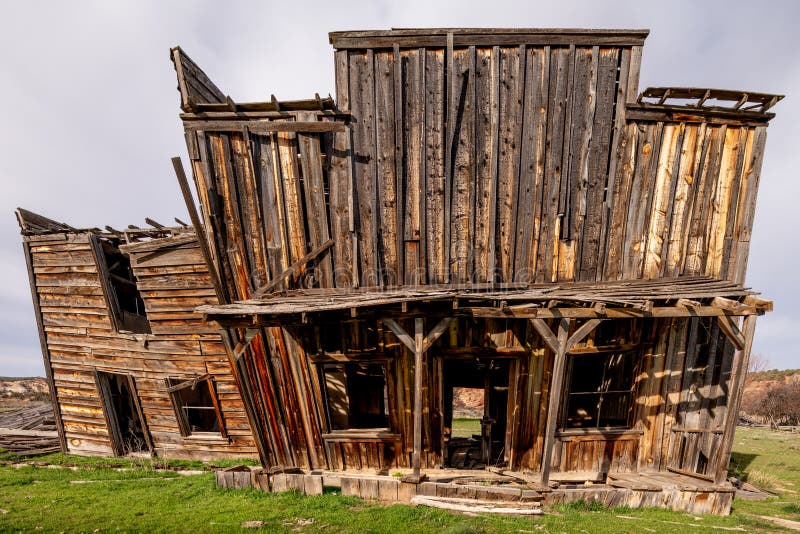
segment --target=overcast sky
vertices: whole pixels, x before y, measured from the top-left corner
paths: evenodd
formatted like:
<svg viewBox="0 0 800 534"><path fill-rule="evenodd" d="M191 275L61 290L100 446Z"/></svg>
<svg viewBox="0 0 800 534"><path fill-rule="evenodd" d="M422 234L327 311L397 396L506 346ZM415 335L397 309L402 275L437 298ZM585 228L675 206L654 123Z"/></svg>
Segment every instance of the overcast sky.
<svg viewBox="0 0 800 534"><path fill-rule="evenodd" d="M800 157L795 125L800 121L800 60L795 49L800 3L792 1L765 3L755 9L752 3L676 1L666 3L593 1L460 1L294 2L8 2L3 5L0 21L0 331L0 376L43 375L43 366L20 237L13 211L17 205L78 227L142 225L145 216L167 224L176 216L188 220L168 158L185 155L175 74L167 50L178 43L234 101L266 100L272 92L282 100L334 93L333 54L327 36L328 31L406 27L544 27L645 28L652 30L644 49L640 87L669 85L726 88L785 94L770 125L752 242L747 283L775 301L775 311L758 321L754 351L763 354L777 368L799 368L800 310L791 304L799 300L797 227Z"/></svg>

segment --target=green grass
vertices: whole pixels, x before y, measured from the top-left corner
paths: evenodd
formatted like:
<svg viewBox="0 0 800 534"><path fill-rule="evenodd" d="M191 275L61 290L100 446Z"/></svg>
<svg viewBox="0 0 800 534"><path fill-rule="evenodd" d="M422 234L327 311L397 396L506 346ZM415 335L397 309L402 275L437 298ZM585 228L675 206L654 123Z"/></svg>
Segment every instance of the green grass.
<svg viewBox="0 0 800 534"><path fill-rule="evenodd" d="M463 437L468 438L475 434L480 435L481 433L481 426L480 419L460 418L453 418L452 423L452 437Z"/></svg>
<svg viewBox="0 0 800 534"><path fill-rule="evenodd" d="M712 526L738 527L750 532L776 531L781 529L756 516L769 515L800 521L800 455L800 437L757 429L738 429L733 468L739 476L750 478L759 473L772 475L778 495L766 501L735 501L733 514L727 517L697 516L657 509L637 510L622 508L607 510L590 503L580 502L548 509L545 516L530 518L458 515L430 508L368 503L352 497L342 497L336 489L328 488L323 496L307 497L294 493L276 495L247 490L220 490L215 488L213 473L185 477L170 471L154 470L155 465L147 460L80 458L58 454L34 459L57 465L71 465L74 469L55 469L39 466L11 467L11 455L6 455L0 468L0 532L34 531L53 532L157 532L220 532L237 531L245 521L262 521L264 532L452 532L709 532ZM169 461L170 467L203 468L202 463Z"/></svg>

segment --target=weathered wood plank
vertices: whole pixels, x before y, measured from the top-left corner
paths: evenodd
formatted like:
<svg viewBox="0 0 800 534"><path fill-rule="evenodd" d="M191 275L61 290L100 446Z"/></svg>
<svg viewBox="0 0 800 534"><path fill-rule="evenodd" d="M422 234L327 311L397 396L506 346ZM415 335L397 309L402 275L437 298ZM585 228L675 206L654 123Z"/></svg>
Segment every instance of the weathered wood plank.
<svg viewBox="0 0 800 534"><path fill-rule="evenodd" d="M496 262L497 275L500 281L510 282L514 280L514 258L517 235L517 220L519 208L519 188L522 180L521 159L523 120L523 103L525 92L527 57L525 47L501 47L500 51L499 64L498 96L499 108L497 140L497 175L496 194L497 198L495 230Z"/></svg>
<svg viewBox="0 0 800 534"><path fill-rule="evenodd" d="M549 79L546 142L547 148L539 236L537 255L536 282L552 282L556 280L557 270L558 240L560 233L558 209L562 171L562 162L564 138L564 130L567 94L568 49L554 47L550 51L549 68Z"/></svg>
<svg viewBox="0 0 800 534"><path fill-rule="evenodd" d="M453 56L454 66L453 93L455 99L452 121L453 154L452 169L452 193L450 201L450 261L449 268L451 281L458 283L463 283L471 280L473 265L471 232L472 224L471 210L474 206L475 140L475 91L474 48L454 49Z"/></svg>
<svg viewBox="0 0 800 534"><path fill-rule="evenodd" d="M580 254L580 272L578 278L582 280L594 280L597 276L599 251L603 245L600 241L605 207L605 191L609 181L608 172L614 121L614 103L616 96L617 69L619 60L619 50L601 48L599 51L595 111L591 142L589 147L588 170L588 181L582 243Z"/></svg>

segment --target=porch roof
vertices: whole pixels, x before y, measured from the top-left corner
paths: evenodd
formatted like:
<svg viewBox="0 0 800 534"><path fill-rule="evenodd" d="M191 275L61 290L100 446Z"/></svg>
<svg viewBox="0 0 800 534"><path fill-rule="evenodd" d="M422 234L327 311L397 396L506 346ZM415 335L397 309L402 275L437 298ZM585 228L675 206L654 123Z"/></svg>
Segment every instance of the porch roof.
<svg viewBox="0 0 800 534"><path fill-rule="evenodd" d="M447 314L510 318L597 317L614 318L746 315L759 314L772 309L772 302L758 298L754 292L738 283L706 277L682 277L641 280L539 284L493 284L408 286L400 288L311 289L291 291L225 305L206 305L196 309L209 319L225 323L254 324L300 317L310 314L347 310L353 314L382 311L391 316L420 314L420 310L409 312L408 307L410 303L426 303L441 310L443 306L452 303L452 311L447 306Z"/></svg>

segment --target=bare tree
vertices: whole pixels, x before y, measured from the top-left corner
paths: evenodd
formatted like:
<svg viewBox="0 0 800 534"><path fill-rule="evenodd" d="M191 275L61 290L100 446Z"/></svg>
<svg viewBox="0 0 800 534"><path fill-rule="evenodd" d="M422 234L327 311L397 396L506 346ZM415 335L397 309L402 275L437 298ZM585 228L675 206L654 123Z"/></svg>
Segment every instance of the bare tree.
<svg viewBox="0 0 800 534"><path fill-rule="evenodd" d="M777 428L779 424L796 425L800 422L800 382L790 382L792 383L779 384L771 388L759 399L754 408L754 414L761 416L767 419L771 428Z"/></svg>
<svg viewBox="0 0 800 534"><path fill-rule="evenodd" d="M766 371L771 367L771 363L768 357L760 353L755 353L750 356L747 373L745 380L746 384L751 382L755 374Z"/></svg>

